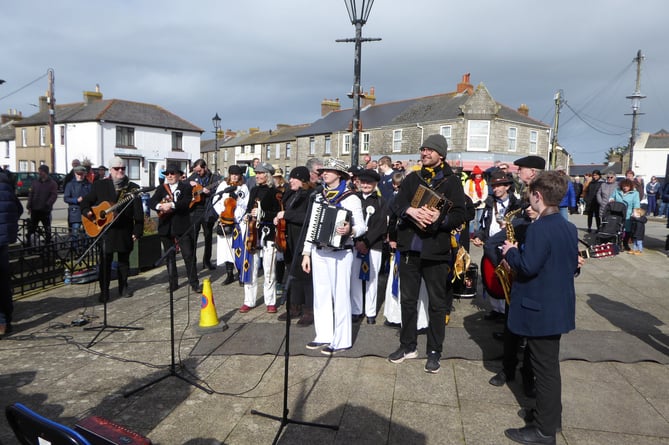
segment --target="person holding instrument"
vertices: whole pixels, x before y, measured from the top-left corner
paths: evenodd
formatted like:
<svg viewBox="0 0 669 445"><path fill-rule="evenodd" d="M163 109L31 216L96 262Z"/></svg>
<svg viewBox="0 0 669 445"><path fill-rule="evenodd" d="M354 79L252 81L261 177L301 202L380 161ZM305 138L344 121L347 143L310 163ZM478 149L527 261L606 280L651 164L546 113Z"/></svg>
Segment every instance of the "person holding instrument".
<svg viewBox="0 0 669 445"><path fill-rule="evenodd" d="M249 202L254 204L247 207L246 219L248 226L246 236L246 246L247 254L253 256L251 270L251 277L249 282L244 283L244 304L240 307L239 312L244 313L248 312L256 306L258 283L257 277L260 259L263 263L264 279L263 293L264 301L268 313L276 313L276 298L275 275L276 248L274 244L275 236L275 228L273 221L280 208L276 196L279 192L274 186L272 175L275 169L269 164L263 163L255 167L256 179L256 186L250 191Z"/></svg>
<svg viewBox="0 0 669 445"><path fill-rule="evenodd" d="M104 234L102 250L104 254L99 275L100 290L99 301L105 304L109 299L109 289L111 274L111 269L114 253L117 253L118 275L118 296L131 297L133 292L128 288L129 258L134 246L134 242L143 235L144 216L141 199L132 199L126 208L119 209L120 214L114 215L115 219ZM81 213L85 218L94 219L94 214L91 208L104 202L115 203L125 198L128 193L139 188L137 184L130 181L126 174L126 167L122 158L114 157L110 162L111 171L108 178L94 182L89 193L80 201Z"/></svg>
<svg viewBox="0 0 669 445"><path fill-rule="evenodd" d="M216 260L218 265L225 265L227 275L222 284L227 285L235 282L234 273L235 256L233 245L235 236L243 238L245 228L244 217L246 213L249 197L249 191L243 179L243 169L235 164L228 167L228 177L218 187L215 194L213 207L219 218L217 225L217 249ZM234 191L223 192L231 187L235 187Z"/></svg>
<svg viewBox="0 0 669 445"><path fill-rule="evenodd" d="M208 168L206 162L202 159L197 159L192 166L192 173L188 179L188 181L193 189L193 196L191 204L191 211L190 215L193 228L193 236L196 247L200 228L202 227L204 238L203 269L215 270L216 266L211 263L213 235L213 228L216 221L216 216L211 209L209 205L209 199L214 188L220 181L219 175L211 172Z"/></svg>

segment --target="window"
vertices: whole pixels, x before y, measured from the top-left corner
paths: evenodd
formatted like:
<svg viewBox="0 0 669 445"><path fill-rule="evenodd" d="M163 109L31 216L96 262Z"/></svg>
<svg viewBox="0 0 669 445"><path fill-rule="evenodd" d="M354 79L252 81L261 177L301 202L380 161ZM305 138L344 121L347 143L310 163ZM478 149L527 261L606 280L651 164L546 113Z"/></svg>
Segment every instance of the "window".
<svg viewBox="0 0 669 445"><path fill-rule="evenodd" d="M172 150L175 151L183 151L183 133L181 132L172 132ZM134 141L133 144L134 146Z"/></svg>
<svg viewBox="0 0 669 445"><path fill-rule="evenodd" d="M275 157L276 159L280 159L281 157L281 144L279 143L278 142L275 146Z"/></svg>
<svg viewBox="0 0 669 445"><path fill-rule="evenodd" d="M134 147L134 128L130 127L116 126L116 146L121 147Z"/></svg>
<svg viewBox="0 0 669 445"><path fill-rule="evenodd" d="M343 137L343 141L342 154L348 154L350 153L351 145L351 135L350 133L348 134L344 134Z"/></svg>
<svg viewBox="0 0 669 445"><path fill-rule="evenodd" d="M511 126L508 130L508 151L513 152L517 151L516 150L517 144L517 128Z"/></svg>
<svg viewBox="0 0 669 445"><path fill-rule="evenodd" d="M265 158L268 162L271 158L271 146L270 144L266 144L265 147Z"/></svg>
<svg viewBox="0 0 669 445"><path fill-rule="evenodd" d="M140 163L140 159L136 158L127 158L125 160L127 164L127 170L126 174L130 180L140 180L140 169L141 165Z"/></svg>
<svg viewBox="0 0 669 445"><path fill-rule="evenodd" d="M46 146L46 128L44 127L40 127L39 130L39 141L40 146Z"/></svg>
<svg viewBox="0 0 669 445"><path fill-rule="evenodd" d="M312 135L309 139L309 155L313 156L314 154L315 156L315 137L313 136Z"/></svg>
<svg viewBox="0 0 669 445"><path fill-rule="evenodd" d="M291 155L291 144L292 143L288 142L286 144L286 159L290 159Z"/></svg>
<svg viewBox="0 0 669 445"><path fill-rule="evenodd" d="M5 158L9 158L10 156L10 146L8 142L6 142L4 143L5 151Z"/></svg>
<svg viewBox="0 0 669 445"><path fill-rule="evenodd" d="M401 129L399 130L393 130L393 134L392 151L395 152L401 152L402 150L402 131Z"/></svg>
<svg viewBox="0 0 669 445"><path fill-rule="evenodd" d="M226 147L224 150L224 162L228 162L228 150Z"/></svg>
<svg viewBox="0 0 669 445"><path fill-rule="evenodd" d="M28 143L27 142L27 130L26 128L22 128L21 131L21 135L22 145L23 147L27 147Z"/></svg>
<svg viewBox="0 0 669 445"><path fill-rule="evenodd" d="M370 134L368 133L360 133L360 153L369 153L370 145Z"/></svg>
<svg viewBox="0 0 669 445"><path fill-rule="evenodd" d="M467 151L488 151L490 122L481 120L470 120L468 123L468 136Z"/></svg>
<svg viewBox="0 0 669 445"><path fill-rule="evenodd" d="M327 135L326 137L325 135L325 145L324 154L326 155L330 155L331 153L331 136Z"/></svg>
<svg viewBox="0 0 669 445"><path fill-rule="evenodd" d="M449 149L452 145L451 141L452 127L450 126L444 126L440 127L440 133L447 141L447 142Z"/></svg>
<svg viewBox="0 0 669 445"><path fill-rule="evenodd" d="M529 153L532 154L536 154L537 152L538 136L538 132L536 131L530 131L530 138L529 142L530 144L529 149Z"/></svg>
<svg viewBox="0 0 669 445"><path fill-rule="evenodd" d="M63 125L64 126L60 126L60 145L65 145L65 126Z"/></svg>
<svg viewBox="0 0 669 445"><path fill-rule="evenodd" d="M18 162L19 167L19 171L28 171L28 165L29 165L27 160L19 160L19 164Z"/></svg>

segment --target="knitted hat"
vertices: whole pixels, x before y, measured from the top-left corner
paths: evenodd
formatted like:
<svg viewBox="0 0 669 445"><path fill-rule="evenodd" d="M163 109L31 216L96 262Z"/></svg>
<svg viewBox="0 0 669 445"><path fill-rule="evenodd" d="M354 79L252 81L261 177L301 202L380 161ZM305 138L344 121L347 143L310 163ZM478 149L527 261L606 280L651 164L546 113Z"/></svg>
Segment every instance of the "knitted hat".
<svg viewBox="0 0 669 445"><path fill-rule="evenodd" d="M479 166L477 165L475 165L472 171L472 175L482 174L483 172Z"/></svg>
<svg viewBox="0 0 669 445"><path fill-rule="evenodd" d="M429 148L435 151L444 158L446 158L448 145L446 140L444 136L438 134L434 134L429 136L425 140L421 146L421 148Z"/></svg>
<svg viewBox="0 0 669 445"><path fill-rule="evenodd" d="M303 166L299 166L292 169L289 176L292 179L299 179L301 182L306 183L310 181L310 173L307 167Z"/></svg>
<svg viewBox="0 0 669 445"><path fill-rule="evenodd" d="M243 171L241 167L237 165L232 165L228 167L228 174L231 175L242 175L243 173Z"/></svg>

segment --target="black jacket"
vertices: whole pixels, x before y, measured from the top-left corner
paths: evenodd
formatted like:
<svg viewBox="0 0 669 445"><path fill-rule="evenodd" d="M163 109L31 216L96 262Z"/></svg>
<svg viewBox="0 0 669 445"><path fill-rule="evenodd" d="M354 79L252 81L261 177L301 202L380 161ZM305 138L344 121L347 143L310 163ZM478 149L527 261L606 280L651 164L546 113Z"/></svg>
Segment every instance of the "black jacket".
<svg viewBox="0 0 669 445"><path fill-rule="evenodd" d="M367 231L359 240L364 242L367 248L379 251L381 251L388 232L388 215L387 206L384 198L375 193L373 193L365 199L360 191L357 194L361 200L363 215L367 222ZM368 210L369 206L374 208L373 214L368 217Z"/></svg>
<svg viewBox="0 0 669 445"><path fill-rule="evenodd" d="M247 209L247 214L250 214L253 208L259 205L262 211L262 218L257 220L258 237L261 238L264 229L266 233L263 239L266 241L274 241L275 237L275 227L273 221L277 213L280 211L281 197L279 190L273 186L269 187L264 185L257 185L250 191Z"/></svg>
<svg viewBox="0 0 669 445"><path fill-rule="evenodd" d="M480 229L475 234L476 237L485 242L490 236L489 230L491 225L492 219L496 217L494 210L494 204L495 200L494 196L488 196L485 203L486 205L482 214L480 222ZM520 200L513 194L509 194L508 208L504 212L509 212L515 210L520 207Z"/></svg>
<svg viewBox="0 0 669 445"><path fill-rule="evenodd" d="M17 240L18 226L18 221L23 211L23 207L20 201L15 194L14 179L9 171L0 168L0 246L5 246L13 243Z"/></svg>
<svg viewBox="0 0 669 445"><path fill-rule="evenodd" d="M465 200L461 179L456 176L448 165L444 164L443 170L438 173L432 180L430 185L422 178L420 172L413 172L407 175L402 183L399 191L392 203L390 209L398 218L397 235L398 249L402 252L419 252L422 259L447 261L451 261L451 230L458 228L465 222ZM424 230L420 229L406 213L420 184L428 186L434 191L443 195L447 201L441 211L440 219Z"/></svg>
<svg viewBox="0 0 669 445"><path fill-rule="evenodd" d="M192 189L190 185L180 180L174 193L175 197L174 199L175 207L171 212L167 213L159 218L158 232L160 236L167 237L178 237L184 234L191 227L190 212L190 204L192 200ZM169 187L166 181L163 186L158 187L149 201L149 208L155 211L157 205L162 202L173 200L165 187Z"/></svg>

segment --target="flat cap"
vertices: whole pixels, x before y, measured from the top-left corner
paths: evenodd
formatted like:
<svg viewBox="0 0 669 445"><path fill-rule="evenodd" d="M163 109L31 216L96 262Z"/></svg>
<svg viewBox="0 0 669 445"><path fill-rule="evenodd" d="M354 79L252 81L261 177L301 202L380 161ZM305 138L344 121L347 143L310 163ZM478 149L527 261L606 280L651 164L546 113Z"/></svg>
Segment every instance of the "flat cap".
<svg viewBox="0 0 669 445"><path fill-rule="evenodd" d="M538 156L531 155L515 160L514 164L519 167L533 168L535 169L544 170L546 162L545 159Z"/></svg>

